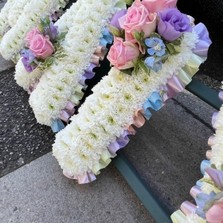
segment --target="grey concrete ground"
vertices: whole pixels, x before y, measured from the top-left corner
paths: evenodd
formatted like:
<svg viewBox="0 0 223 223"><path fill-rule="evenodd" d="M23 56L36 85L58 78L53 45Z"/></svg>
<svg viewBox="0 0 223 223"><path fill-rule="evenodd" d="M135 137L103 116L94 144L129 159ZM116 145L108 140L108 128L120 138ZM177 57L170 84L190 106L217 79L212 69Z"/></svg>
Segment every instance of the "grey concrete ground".
<svg viewBox="0 0 223 223"><path fill-rule="evenodd" d="M147 222L152 223L152 221L143 207L115 169L111 166L104 171L95 183L87 185L78 185L62 176L61 171L55 159L49 154L48 154L0 179L0 222L5 223L92 223L143 223Z"/></svg>

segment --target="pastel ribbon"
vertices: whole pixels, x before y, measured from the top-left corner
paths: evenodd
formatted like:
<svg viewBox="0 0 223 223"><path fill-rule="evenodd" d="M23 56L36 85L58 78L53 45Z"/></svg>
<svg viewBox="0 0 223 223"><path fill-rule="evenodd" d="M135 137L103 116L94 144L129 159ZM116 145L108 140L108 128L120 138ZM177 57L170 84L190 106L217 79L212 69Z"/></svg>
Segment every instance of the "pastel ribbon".
<svg viewBox="0 0 223 223"><path fill-rule="evenodd" d="M207 167L208 169L211 165L211 164L209 160L204 160L201 162L200 169L201 172L204 176L206 169Z"/></svg>
<svg viewBox="0 0 223 223"><path fill-rule="evenodd" d="M193 31L199 36L199 40L197 44L196 43L196 48L194 49L193 50L194 53L202 57L207 57L208 50L210 45L212 42L209 37L209 34L207 29L203 23L200 23L195 26L194 25Z"/></svg>
<svg viewBox="0 0 223 223"><path fill-rule="evenodd" d="M162 108L163 104L162 98L158 92L153 92L151 95L143 105L143 110L145 118L148 120L151 118L152 114L149 109L154 109L152 110L157 111Z"/></svg>
<svg viewBox="0 0 223 223"><path fill-rule="evenodd" d="M102 32L102 36L103 35L100 40L100 45L106 47L107 44L112 44L113 40L113 36L112 35L107 28L104 28Z"/></svg>
<svg viewBox="0 0 223 223"><path fill-rule="evenodd" d="M129 132L128 131L124 131L120 137L118 137L116 141L111 143L108 148L109 152L113 155L115 155L117 151L124 147L129 143L129 139L128 136Z"/></svg>
<svg viewBox="0 0 223 223"><path fill-rule="evenodd" d="M65 128L65 126L61 120L59 119L55 120L52 122L51 128L54 133L56 133L60 131L64 128Z"/></svg>
<svg viewBox="0 0 223 223"><path fill-rule="evenodd" d="M186 215L188 215L196 212L196 206L190 202L188 201L186 201L182 203L180 208L182 212Z"/></svg>
<svg viewBox="0 0 223 223"><path fill-rule="evenodd" d="M223 189L223 171L218 170L213 168L208 168L207 167L206 172L210 177L213 181L217 187L219 187L222 191Z"/></svg>
<svg viewBox="0 0 223 223"><path fill-rule="evenodd" d="M78 178L69 175L68 173L64 172L63 171L63 175L70 179L76 179L78 182L78 184L86 184L94 181L95 179L96 181L96 177L93 173L89 173L88 171L88 173L81 176L76 177Z"/></svg>
<svg viewBox="0 0 223 223"><path fill-rule="evenodd" d="M185 65L182 69L188 74L192 76L198 72L200 64L204 62L204 59L199 56L198 56L194 54L192 54L192 55L186 66Z"/></svg>

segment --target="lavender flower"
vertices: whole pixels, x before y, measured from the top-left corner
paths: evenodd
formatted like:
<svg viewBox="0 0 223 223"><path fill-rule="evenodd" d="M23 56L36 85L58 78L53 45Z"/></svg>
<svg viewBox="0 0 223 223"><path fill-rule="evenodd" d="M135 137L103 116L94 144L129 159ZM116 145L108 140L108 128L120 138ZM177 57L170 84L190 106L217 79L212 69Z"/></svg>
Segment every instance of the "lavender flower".
<svg viewBox="0 0 223 223"><path fill-rule="evenodd" d="M27 49L23 49L20 54L22 58L22 62L27 72L32 72L36 67L33 62L34 62L35 58L35 56L32 52L31 50Z"/></svg>
<svg viewBox="0 0 223 223"><path fill-rule="evenodd" d="M192 28L190 24L190 20L187 16L187 15L182 13L178 10L174 8L170 8L172 9L167 9L159 13L159 17L160 17L158 25L158 32L162 37L168 41L173 41L177 39L181 36L183 32L191 32L192 30Z"/></svg>
<svg viewBox="0 0 223 223"><path fill-rule="evenodd" d="M45 27L44 30L44 35L48 35L51 41L53 42L55 40L59 33L58 32L58 27L53 24L55 23L51 22L50 22L49 26Z"/></svg>
<svg viewBox="0 0 223 223"><path fill-rule="evenodd" d="M127 10L125 9L121 9L123 10L118 11L113 17L111 20L110 24L115 27L119 29L121 29L119 22L119 18L120 18L126 14Z"/></svg>

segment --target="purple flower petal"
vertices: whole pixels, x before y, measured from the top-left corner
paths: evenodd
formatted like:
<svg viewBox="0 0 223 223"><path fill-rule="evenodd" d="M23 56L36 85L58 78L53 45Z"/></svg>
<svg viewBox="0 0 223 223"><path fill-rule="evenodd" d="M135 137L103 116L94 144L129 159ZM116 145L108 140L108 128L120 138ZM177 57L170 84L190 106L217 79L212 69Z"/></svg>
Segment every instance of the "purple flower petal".
<svg viewBox="0 0 223 223"><path fill-rule="evenodd" d="M126 14L127 10L125 9L118 11L113 17L111 20L110 24L115 27L119 29L121 29L119 22L119 18L120 18Z"/></svg>

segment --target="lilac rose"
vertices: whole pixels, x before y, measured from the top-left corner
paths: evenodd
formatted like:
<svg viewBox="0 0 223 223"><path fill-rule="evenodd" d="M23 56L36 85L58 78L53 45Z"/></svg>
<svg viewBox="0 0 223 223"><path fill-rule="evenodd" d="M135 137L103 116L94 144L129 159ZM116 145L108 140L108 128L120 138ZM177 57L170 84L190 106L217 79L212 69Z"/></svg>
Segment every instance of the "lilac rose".
<svg viewBox="0 0 223 223"><path fill-rule="evenodd" d="M119 11L112 17L110 24L115 27L119 29L121 29L119 22L119 18L120 18L126 14L128 12L126 11L128 10L124 9Z"/></svg>
<svg viewBox="0 0 223 223"><path fill-rule="evenodd" d="M32 72L35 68L36 67L32 64L35 59L35 55L33 54L31 50L27 49L25 49L21 51L22 62L27 72Z"/></svg>
<svg viewBox="0 0 223 223"><path fill-rule="evenodd" d="M178 10L174 8L170 8L172 9L167 9L159 13L158 32L163 38L170 42L175 40L181 36L183 32L191 32L192 30L191 23L190 25L190 20L187 15L182 13Z"/></svg>

